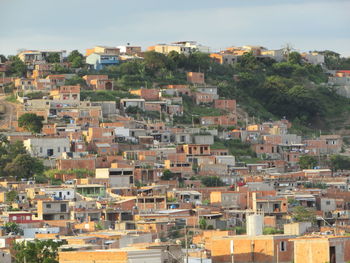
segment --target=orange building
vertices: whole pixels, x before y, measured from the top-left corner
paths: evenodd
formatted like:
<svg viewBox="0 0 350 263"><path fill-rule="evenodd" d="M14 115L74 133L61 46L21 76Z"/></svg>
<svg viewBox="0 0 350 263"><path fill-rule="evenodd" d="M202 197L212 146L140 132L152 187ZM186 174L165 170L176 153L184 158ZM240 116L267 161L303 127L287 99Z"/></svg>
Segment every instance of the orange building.
<svg viewBox="0 0 350 263"><path fill-rule="evenodd" d="M146 100L146 101L148 100L152 101L153 100L158 100L159 98L159 93L160 93L159 89L148 89L140 88L142 89L132 90L130 92L131 94L136 95Z"/></svg>
<svg viewBox="0 0 350 263"><path fill-rule="evenodd" d="M189 83L196 84L205 84L205 82L204 73L196 72L187 72L187 80Z"/></svg>
<svg viewBox="0 0 350 263"><path fill-rule="evenodd" d="M225 100L219 99L214 101L214 106L215 108L225 110L231 113L236 114L236 100Z"/></svg>
<svg viewBox="0 0 350 263"><path fill-rule="evenodd" d="M292 240L294 243L294 263L303 263L307 262L318 263L331 262L329 263L344 262L350 262L350 236L306 236L293 239Z"/></svg>
<svg viewBox="0 0 350 263"><path fill-rule="evenodd" d="M233 241L233 254L235 263L242 262L292 262L294 253L293 242L289 240L296 236L284 235L266 235L256 236L239 235L235 236L214 237L210 244L211 250L211 254L213 262L231 262L232 257L231 254L231 246ZM313 262L312 260L307 262ZM303 262L305 262L305 258Z"/></svg>

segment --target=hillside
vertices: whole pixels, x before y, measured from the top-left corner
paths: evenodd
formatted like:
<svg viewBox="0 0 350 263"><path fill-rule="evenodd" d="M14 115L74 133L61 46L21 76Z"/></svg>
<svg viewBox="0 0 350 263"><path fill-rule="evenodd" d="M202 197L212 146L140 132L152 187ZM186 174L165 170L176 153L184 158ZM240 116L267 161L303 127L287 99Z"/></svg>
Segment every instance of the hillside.
<svg viewBox="0 0 350 263"><path fill-rule="evenodd" d="M220 97L236 99L238 103L241 115L249 114L251 120L265 120L281 118L285 117L293 122L295 128L301 133L312 133L319 129L325 132L345 132L349 121L348 114L350 110L350 100L340 96L326 86L327 78L325 71L321 67L303 63L300 56L296 51L290 54L288 62L277 62L268 58L258 58L250 54L242 55L234 65L221 65L214 62L204 53L194 53L187 57L172 51L168 56L153 52L146 52L143 60L137 60L106 68L100 73L104 73L115 79L115 85L122 96L130 89L137 88L141 86L150 88L168 84L186 84L185 71L199 71L205 73L207 85L217 85ZM184 98L185 115L175 121L179 124L187 124L191 123L193 116L212 115L220 115L220 112L204 106L195 106L191 100ZM81 74L88 73L82 70ZM194 122L198 121L194 116Z"/></svg>

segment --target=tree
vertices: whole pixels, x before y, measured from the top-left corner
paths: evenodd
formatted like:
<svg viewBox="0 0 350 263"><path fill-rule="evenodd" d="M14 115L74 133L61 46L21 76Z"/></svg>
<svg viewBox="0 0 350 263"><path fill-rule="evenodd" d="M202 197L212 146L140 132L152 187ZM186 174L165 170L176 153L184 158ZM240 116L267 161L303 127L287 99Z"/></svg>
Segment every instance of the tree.
<svg viewBox="0 0 350 263"><path fill-rule="evenodd" d="M9 222L5 223L2 227L6 234L12 233L16 235L23 235L23 231L17 223L13 222Z"/></svg>
<svg viewBox="0 0 350 263"><path fill-rule="evenodd" d="M25 76L26 70L27 72L27 67L23 61L17 56L11 56L9 57L10 65L6 73L9 75L14 76L21 77Z"/></svg>
<svg viewBox="0 0 350 263"><path fill-rule="evenodd" d="M300 53L293 51L295 52L291 52L289 55L289 60L287 61L293 64L301 64L302 58L300 54Z"/></svg>
<svg viewBox="0 0 350 263"><path fill-rule="evenodd" d="M70 62L72 67L75 68L81 68L84 64L84 59L82 54L77 50L74 50L68 55L67 59L69 63Z"/></svg>
<svg viewBox="0 0 350 263"><path fill-rule="evenodd" d="M4 56L5 55L0 54L0 63L4 63L9 60Z"/></svg>
<svg viewBox="0 0 350 263"><path fill-rule="evenodd" d="M45 119L41 116L37 116L36 114L30 113L25 113L19 117L18 122L19 127L22 127L28 131L32 132L33 133L40 133L42 129L43 126L42 121Z"/></svg>
<svg viewBox="0 0 350 263"><path fill-rule="evenodd" d="M350 158L346 156L338 155L332 155L330 158L330 165L333 171L342 170L349 170L350 168Z"/></svg>
<svg viewBox="0 0 350 263"><path fill-rule="evenodd" d="M214 187L223 186L226 184L221 180L222 179L216 176L206 176L201 178L201 183L207 187Z"/></svg>
<svg viewBox="0 0 350 263"><path fill-rule="evenodd" d="M200 229L201 229L205 230L207 227L207 223L205 219L203 218L202 217L199 221L199 225Z"/></svg>
<svg viewBox="0 0 350 263"><path fill-rule="evenodd" d="M31 263L58 263L58 248L65 243L62 241L44 240L40 240L36 239L33 241L29 241L15 242L13 248L15 252L15 263L24 263L22 262Z"/></svg>
<svg viewBox="0 0 350 263"><path fill-rule="evenodd" d="M161 177L162 180L171 180L175 177L175 173L174 175L170 170L167 169L163 171L163 175Z"/></svg>
<svg viewBox="0 0 350 263"><path fill-rule="evenodd" d="M317 167L318 162L315 157L306 155L305 156L301 156L299 160L299 165L301 169L313 169L316 165Z"/></svg>
<svg viewBox="0 0 350 263"><path fill-rule="evenodd" d="M11 203L17 200L18 196L18 193L15 191L13 190L6 193L6 201L10 203Z"/></svg>
<svg viewBox="0 0 350 263"><path fill-rule="evenodd" d="M59 63L60 61L60 57L59 53L51 53L46 57L46 61L49 63Z"/></svg>
<svg viewBox="0 0 350 263"><path fill-rule="evenodd" d="M19 154L10 162L5 166L4 171L6 175L11 176L18 178L23 178L28 179L32 178L35 174L42 174L44 170L44 168L43 164L39 159L32 157L28 154Z"/></svg>
<svg viewBox="0 0 350 263"><path fill-rule="evenodd" d="M316 217L315 212L302 206L297 206L293 208L292 213L292 219L297 222L314 222L316 221Z"/></svg>

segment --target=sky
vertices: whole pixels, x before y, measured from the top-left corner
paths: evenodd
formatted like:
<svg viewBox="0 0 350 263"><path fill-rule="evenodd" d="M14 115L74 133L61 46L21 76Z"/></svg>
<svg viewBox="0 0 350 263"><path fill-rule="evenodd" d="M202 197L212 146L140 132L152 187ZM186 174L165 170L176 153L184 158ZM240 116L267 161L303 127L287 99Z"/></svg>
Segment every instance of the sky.
<svg viewBox="0 0 350 263"><path fill-rule="evenodd" d="M76 48L82 52L96 45L118 46L128 44L142 46L144 50L148 46L160 43L170 43L175 41L192 40L211 47L213 51L218 51L230 46L257 45L263 46L269 49L278 49L289 43L296 51L327 50L332 50L346 56L350 56L350 0L172 0L137 0L131 1L107 0L0 0L0 54L16 54L19 49L57 49L70 51Z"/></svg>

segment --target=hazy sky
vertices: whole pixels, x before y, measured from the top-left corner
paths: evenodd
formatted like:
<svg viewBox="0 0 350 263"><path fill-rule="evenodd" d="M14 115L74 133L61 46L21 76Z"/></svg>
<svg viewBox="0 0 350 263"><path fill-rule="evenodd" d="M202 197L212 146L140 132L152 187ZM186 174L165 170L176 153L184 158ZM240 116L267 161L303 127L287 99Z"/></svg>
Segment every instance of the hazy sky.
<svg viewBox="0 0 350 263"><path fill-rule="evenodd" d="M296 49L300 51L319 50L329 49L350 57L350 0L171 0L136 0L132 1L104 0L0 0L0 54L14 54L19 49L64 49L68 51L75 49L84 50L95 45L106 45L115 46L130 43L134 45L140 45L144 48L157 43L166 43L183 40L195 40L204 45L210 46L215 51L229 46L254 45L261 45L271 49L277 49L289 42Z"/></svg>

